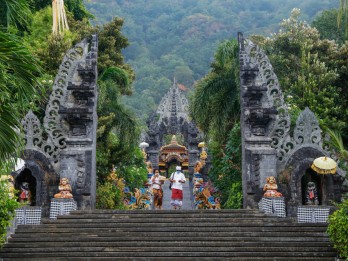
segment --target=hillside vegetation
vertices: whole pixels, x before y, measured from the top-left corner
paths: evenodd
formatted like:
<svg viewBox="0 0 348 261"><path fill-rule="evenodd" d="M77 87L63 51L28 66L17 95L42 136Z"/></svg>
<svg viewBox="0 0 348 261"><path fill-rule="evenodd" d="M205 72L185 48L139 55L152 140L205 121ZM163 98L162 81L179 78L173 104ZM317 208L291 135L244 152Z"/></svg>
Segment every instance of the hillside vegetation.
<svg viewBox="0 0 348 261"><path fill-rule="evenodd" d="M190 88L194 82L202 78L208 71L213 58L213 54L220 42L226 39L236 38L238 30L247 35L256 33L266 35L276 31L281 20L289 17L291 9L296 7L301 9L303 19L310 22L323 10L339 7L338 1L326 0L308 0L304 1L298 0L252 0L248 1L232 0L221 0L217 1L207 0L116 0L93 0L85 2L88 9L96 18L93 23L102 24L109 21L116 16L124 18L123 34L129 39L130 45L124 52L127 63L131 64L135 71L136 77L134 84L134 95L126 98L127 105L135 110L138 116L145 120L150 111L156 108L162 96L172 84L174 76L178 82Z"/></svg>

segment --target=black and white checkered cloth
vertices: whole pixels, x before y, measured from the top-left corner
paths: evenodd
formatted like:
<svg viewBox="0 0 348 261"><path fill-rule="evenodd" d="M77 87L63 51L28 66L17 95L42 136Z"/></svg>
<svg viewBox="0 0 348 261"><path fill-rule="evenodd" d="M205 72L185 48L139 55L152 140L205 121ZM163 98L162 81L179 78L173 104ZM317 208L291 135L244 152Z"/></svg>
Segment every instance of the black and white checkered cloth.
<svg viewBox="0 0 348 261"><path fill-rule="evenodd" d="M302 206L297 208L297 215L298 223L326 223L328 219L330 209L329 207L309 206Z"/></svg>
<svg viewBox="0 0 348 261"><path fill-rule="evenodd" d="M50 210L50 219L55 219L58 217L56 216L65 215L69 215L71 211L77 210L77 205L76 201L73 200L75 199L57 199L53 198L51 201Z"/></svg>
<svg viewBox="0 0 348 261"><path fill-rule="evenodd" d="M260 210L267 214L271 214L275 215L279 217L286 217L285 204L284 198L282 197L274 197L276 198L268 197L263 197L259 203L258 204Z"/></svg>
<svg viewBox="0 0 348 261"><path fill-rule="evenodd" d="M25 206L15 210L16 213L17 225L27 225L40 224L41 222L41 218L42 212L41 207L33 207Z"/></svg>

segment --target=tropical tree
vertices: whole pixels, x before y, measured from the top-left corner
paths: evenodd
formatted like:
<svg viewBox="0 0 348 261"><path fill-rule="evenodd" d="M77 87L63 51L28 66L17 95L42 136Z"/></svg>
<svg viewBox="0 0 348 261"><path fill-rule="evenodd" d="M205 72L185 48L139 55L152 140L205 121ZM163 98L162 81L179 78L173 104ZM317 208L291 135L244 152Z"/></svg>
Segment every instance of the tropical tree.
<svg viewBox="0 0 348 261"><path fill-rule="evenodd" d="M9 29L8 28L12 25L21 28L21 29L26 28L30 19L31 15L31 11L27 0L4 0L0 2L0 27Z"/></svg>
<svg viewBox="0 0 348 261"><path fill-rule="evenodd" d="M0 90L1 94L0 101L0 170L9 159L13 157L19 146L20 140L18 129L20 129L20 120L34 101L39 98L40 92L40 85L37 79L41 72L38 60L34 58L30 52L23 46L21 40L14 35L5 30L0 32ZM0 13L6 13L6 26L13 22L25 25L26 21L22 14L28 14L27 6L21 1L16 2L11 0L6 0L2 2Z"/></svg>
<svg viewBox="0 0 348 261"><path fill-rule="evenodd" d="M215 59L211 66L212 68L211 72L198 82L195 87L194 94L191 98L190 109L190 113L193 119L201 130L209 137L223 144L226 138L225 134L232 128L237 119L239 119L239 96L238 85L239 79L238 74L239 70L238 59L238 43L234 40L225 41L220 44L215 55Z"/></svg>
<svg viewBox="0 0 348 261"><path fill-rule="evenodd" d="M340 85L340 70L338 55L340 48L335 42L326 40L321 40L320 35L317 29L312 27L305 22L300 20L300 9L293 9L289 19L285 19L281 22L279 32L274 34L270 38L260 37L251 38L265 49L277 75L283 91L285 94L285 99L295 120L300 111L308 107L316 114L319 119L322 128L330 127L329 128L342 131L347 128L347 107L344 92Z"/></svg>
<svg viewBox="0 0 348 261"><path fill-rule="evenodd" d="M343 23L345 28L346 36L348 32L348 0L340 0L340 5L337 17L337 24L339 29L343 21Z"/></svg>
<svg viewBox="0 0 348 261"><path fill-rule="evenodd" d="M196 84L193 96L191 98L190 109L190 113L193 119L201 130L206 134L206 139L208 142L209 152L212 157L212 168L210 169L209 176L214 185L222 192L222 206L226 208L240 208L242 199L241 172L241 153L240 128L238 123L240 110L239 103L239 75L238 52L238 43L234 40L224 41L219 45L215 54L215 59L211 66L211 71L202 79Z"/></svg>

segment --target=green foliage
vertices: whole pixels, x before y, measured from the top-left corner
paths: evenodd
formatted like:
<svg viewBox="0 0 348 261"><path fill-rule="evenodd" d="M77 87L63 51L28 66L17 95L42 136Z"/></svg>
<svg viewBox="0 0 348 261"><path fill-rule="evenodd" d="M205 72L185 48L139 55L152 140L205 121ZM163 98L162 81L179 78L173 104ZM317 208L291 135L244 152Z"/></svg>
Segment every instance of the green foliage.
<svg viewBox="0 0 348 261"><path fill-rule="evenodd" d="M199 81L196 85L195 91L192 97L190 107L190 114L201 130L206 134L221 144L225 141L226 137L225 134L232 127L234 123L239 117L239 99L238 86L239 76L238 55L238 48L236 40L221 42L215 55L215 59L212 65L212 71L205 77Z"/></svg>
<svg viewBox="0 0 348 261"><path fill-rule="evenodd" d="M128 72L130 82L134 79L134 74L132 70L128 64L124 64L124 59L121 50L128 46L128 39L121 34L121 29L123 25L123 19L118 18L114 18L112 21L104 25L100 28L98 28L98 41L99 39L98 48L99 53L98 58L98 68L99 72L103 72L106 68L113 67L120 67Z"/></svg>
<svg viewBox="0 0 348 261"><path fill-rule="evenodd" d="M98 184L96 192L96 208L101 209L123 209L122 194L120 190L120 189L111 182L106 182L103 184Z"/></svg>
<svg viewBox="0 0 348 261"><path fill-rule="evenodd" d="M337 28L337 20L338 12L337 8L332 10L327 10L323 11L320 15L316 17L312 23L312 26L316 28L320 33L320 38L322 39L326 39L335 40L338 44L343 44L346 38L344 30L344 28L340 27L341 28Z"/></svg>
<svg viewBox="0 0 348 261"><path fill-rule="evenodd" d="M334 244L334 249L335 247L338 251L341 257L347 259L348 261L348 199L345 199L342 203L337 205L338 209L338 210L333 213L333 214L329 216L329 221L327 233L329 234L330 239Z"/></svg>
<svg viewBox="0 0 348 261"><path fill-rule="evenodd" d="M235 208L237 209L242 207L242 194L241 159L241 139L240 126L237 122L228 134L226 146L225 145L222 149L220 144L212 144L209 146L209 150L212 155L212 168L209 173L210 178L214 184L222 194L221 199L222 206L225 208Z"/></svg>
<svg viewBox="0 0 348 261"><path fill-rule="evenodd" d="M0 31L0 90L1 94L0 101L0 169L2 168L2 164L16 153L20 143L20 138L16 130L20 129L21 125L19 121L25 114L33 102L39 98L41 86L36 77L42 73L38 61L32 55L22 44L18 38L13 35L6 33Z"/></svg>
<svg viewBox="0 0 348 261"><path fill-rule="evenodd" d="M126 61L136 70L136 78L134 84L134 95L125 98L126 105L134 110L144 125L148 115L156 108L163 96L172 85L173 78L192 90L194 83L207 74L215 51L221 39L229 39L236 36L236 32L240 31L247 35L254 33L268 34L278 28L279 21L288 16L288 12L295 7L300 8L308 21L312 20L315 15L325 9L337 8L339 2L330 0L272 0L262 1L256 0L242 1L230 0L208 1L186 0L138 0L126 1L93 0L85 2L88 10L96 16L95 23L102 24L110 21L116 16L124 18L124 25L123 30L124 34L129 40L130 46L123 51Z"/></svg>
<svg viewBox="0 0 348 261"><path fill-rule="evenodd" d="M11 25L14 26L19 29L25 29L28 24L30 21L31 15L31 11L28 4L27 0L2 0L0 4L0 27L6 28L9 29Z"/></svg>
<svg viewBox="0 0 348 261"><path fill-rule="evenodd" d="M0 247L5 241L5 239L7 228L8 227L10 226L11 222L15 215L15 209L19 207L19 203L14 199L9 198L9 192L7 187L4 182L0 182Z"/></svg>
<svg viewBox="0 0 348 261"><path fill-rule="evenodd" d="M94 16L90 13L89 13L84 4L83 0L64 0L65 8L66 6L67 11L71 12L73 15L74 20L83 21L81 20L94 18ZM38 11L52 5L52 0L25 0L29 2L31 7L36 11Z"/></svg>
<svg viewBox="0 0 348 261"><path fill-rule="evenodd" d="M341 87L339 69L338 63L341 59L336 56L340 49L335 43L325 40L321 40L318 31L314 28L310 27L306 22L299 20L300 10L294 9L291 14L290 18L285 20L280 24L281 28L278 33L273 34L271 38L254 38L257 43L261 45L266 50L280 82L283 91L285 95L285 99L291 113L294 108L297 115L298 111L309 107L319 118L321 127L327 127L338 130L342 130L347 129L347 104L346 95ZM344 73L346 69L342 69Z"/></svg>

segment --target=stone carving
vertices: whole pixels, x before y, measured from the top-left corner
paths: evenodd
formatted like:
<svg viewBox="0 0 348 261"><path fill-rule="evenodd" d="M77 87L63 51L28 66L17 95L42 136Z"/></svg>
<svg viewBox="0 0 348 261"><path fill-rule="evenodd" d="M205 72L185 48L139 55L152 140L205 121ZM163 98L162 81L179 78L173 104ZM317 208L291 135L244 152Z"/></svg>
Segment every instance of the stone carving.
<svg viewBox="0 0 348 261"><path fill-rule="evenodd" d="M42 127L40 122L34 114L30 111L22 121L25 133L26 149L22 154L27 156L26 162L33 161L38 163L42 169L49 169L53 168L56 175L69 178L72 190L79 209L87 209L94 208L95 202L96 178L96 134L97 116L96 112L97 96L97 63L98 41L97 36L93 34L91 42L84 40L67 52L59 68L46 109ZM52 178L57 181L56 177L50 177L43 174L43 180L37 180L38 193L36 195L36 202L41 195L45 195L46 191L41 191L41 187L46 189ZM37 177L37 173L32 174Z"/></svg>
<svg viewBox="0 0 348 261"><path fill-rule="evenodd" d="M19 197L19 202L24 203L31 204L31 193L29 187L29 183L27 182L22 182L20 186L20 190L21 190Z"/></svg>
<svg viewBox="0 0 348 261"><path fill-rule="evenodd" d="M263 191L265 191L264 195L262 196L267 197L281 197L282 195L281 193L277 191L278 187L276 183L276 181L275 177L271 176L266 178L266 182L267 182L264 186Z"/></svg>
<svg viewBox="0 0 348 261"><path fill-rule="evenodd" d="M200 138L198 129L194 123L189 120L188 113L188 101L181 90L178 87L177 83L174 81L173 85L167 93L163 97L157 109L156 114L152 114L147 121L148 130L146 134L144 134L145 140L149 145L147 149L147 153L151 162L152 162L154 168L158 168L159 160L159 151L161 147L165 145L164 136L170 134L174 135L181 133L184 138L184 146L188 149L189 159L189 166L190 172L193 172L193 166L198 157L198 147L197 146Z"/></svg>
<svg viewBox="0 0 348 261"><path fill-rule="evenodd" d="M55 198L65 198L69 199L73 198L72 191L72 189L69 183L69 182L68 178L61 178L60 180L59 189L59 193L55 194L54 197Z"/></svg>
<svg viewBox="0 0 348 261"><path fill-rule="evenodd" d="M306 199L305 204L308 205L319 205L318 195L316 186L314 182L308 182L306 190Z"/></svg>
<svg viewBox="0 0 348 261"><path fill-rule="evenodd" d="M302 204L302 199L298 190L301 186L301 178L312 163L315 158L324 155L334 157L327 147L323 148L323 140L317 118L307 107L299 116L292 136L290 132L290 118L277 77L267 56L261 49L238 33L240 68L240 78L241 90L240 94L242 146L243 154L242 164L243 190L243 207L248 208L255 208L256 204L263 195L260 181L270 176L277 177L277 174L289 168L293 170L285 187L282 186L288 205L287 211L293 216L296 205ZM345 173L341 170L337 170L338 175L329 177L322 198L323 202L327 202L332 199L339 199L342 190L338 184L342 184ZM276 191L269 190L264 194L270 196L278 195Z"/></svg>

